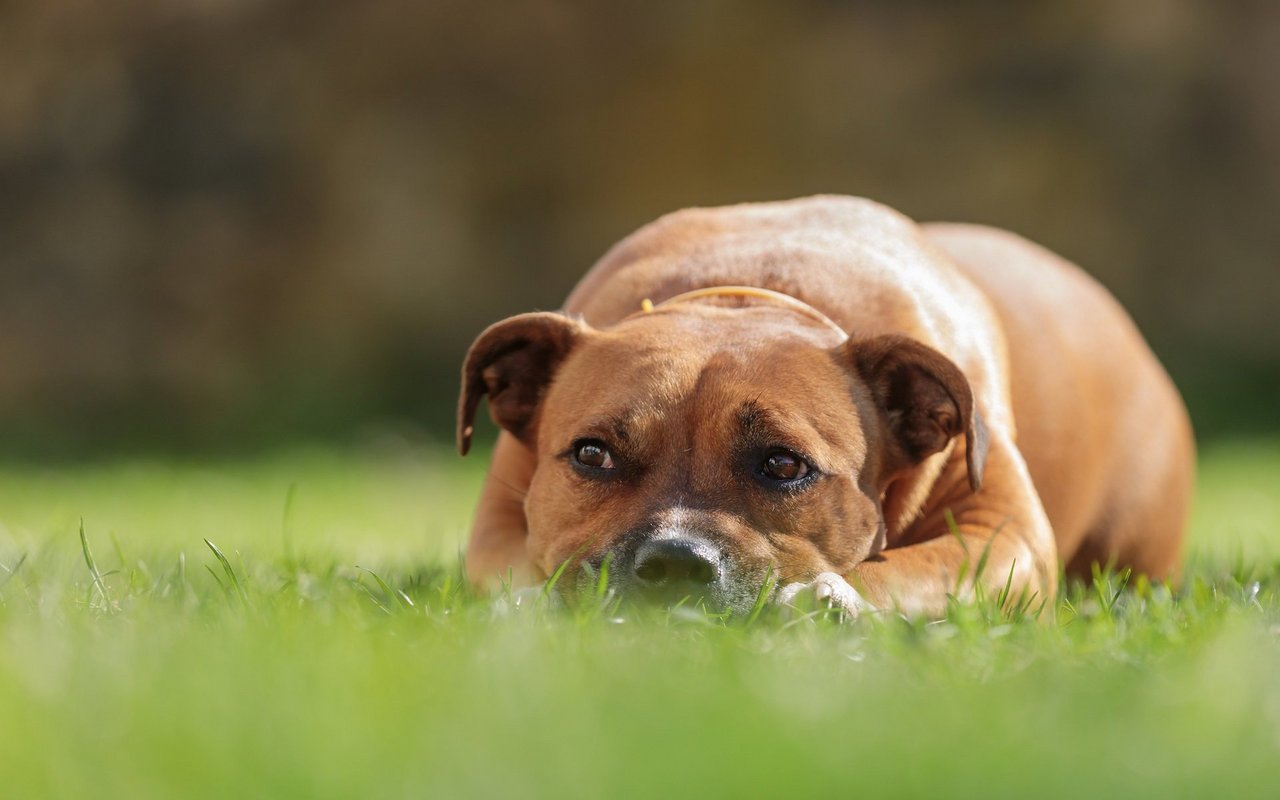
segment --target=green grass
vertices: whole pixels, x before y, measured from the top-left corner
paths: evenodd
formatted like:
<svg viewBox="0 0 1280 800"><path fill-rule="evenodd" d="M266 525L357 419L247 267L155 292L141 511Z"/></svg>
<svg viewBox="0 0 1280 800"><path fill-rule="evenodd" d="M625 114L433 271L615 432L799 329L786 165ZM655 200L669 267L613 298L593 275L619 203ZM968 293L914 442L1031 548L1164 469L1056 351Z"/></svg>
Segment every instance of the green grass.
<svg viewBox="0 0 1280 800"><path fill-rule="evenodd" d="M991 607L959 607L941 624L872 619L844 626L763 614L751 624L726 624L685 613L619 620L591 605L573 614L525 608L505 616L467 594L458 581L457 555L484 462L438 451L294 451L256 460L224 463L133 462L64 467L0 466L0 797L633 797L948 796L1270 796L1280 777L1280 441L1214 446L1205 451L1186 585L1179 594L1142 584L1119 592L1116 578L1068 590L1039 620L1005 619Z"/></svg>

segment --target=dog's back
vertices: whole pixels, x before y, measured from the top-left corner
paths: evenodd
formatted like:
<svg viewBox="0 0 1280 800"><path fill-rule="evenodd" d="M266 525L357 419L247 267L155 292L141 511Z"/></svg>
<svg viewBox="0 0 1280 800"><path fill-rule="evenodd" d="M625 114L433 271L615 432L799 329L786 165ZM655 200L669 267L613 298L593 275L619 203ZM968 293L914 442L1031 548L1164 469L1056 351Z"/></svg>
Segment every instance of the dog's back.
<svg viewBox="0 0 1280 800"><path fill-rule="evenodd" d="M1067 573L1086 577L1094 561L1134 567L1138 571L1160 576L1175 574L1180 550L1168 544L1183 539L1194 472L1194 447L1189 419L1177 390L1125 311L1105 289L1076 266L1017 235L984 226L955 224L928 224L923 229L983 290L998 314L1006 339L1017 440L1051 523Z"/></svg>

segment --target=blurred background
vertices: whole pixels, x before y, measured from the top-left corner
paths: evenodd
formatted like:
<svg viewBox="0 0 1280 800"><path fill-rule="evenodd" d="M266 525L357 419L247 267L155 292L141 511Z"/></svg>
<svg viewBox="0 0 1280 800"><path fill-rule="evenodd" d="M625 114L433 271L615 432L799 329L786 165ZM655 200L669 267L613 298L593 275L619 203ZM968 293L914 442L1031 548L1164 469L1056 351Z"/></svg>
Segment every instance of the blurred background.
<svg viewBox="0 0 1280 800"><path fill-rule="evenodd" d="M312 438L342 440L395 429L429 441L450 439L458 363L483 325L519 311L557 307L578 276L615 240L662 213L682 207L836 192L871 196L921 220L974 220L1015 230L1082 264L1130 309L1186 394L1202 438L1280 430L1280 324L1280 4L1263 0L1077 0L1073 2L727 2L555 2L199 0L184 2L0 2L0 452L53 458L135 450L219 453Z"/></svg>

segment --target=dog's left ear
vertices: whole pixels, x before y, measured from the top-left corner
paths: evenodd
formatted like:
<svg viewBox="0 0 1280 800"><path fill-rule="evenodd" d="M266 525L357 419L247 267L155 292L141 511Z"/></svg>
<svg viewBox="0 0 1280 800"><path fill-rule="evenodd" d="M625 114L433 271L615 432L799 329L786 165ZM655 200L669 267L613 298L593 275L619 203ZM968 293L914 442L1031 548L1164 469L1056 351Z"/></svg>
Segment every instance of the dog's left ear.
<svg viewBox="0 0 1280 800"><path fill-rule="evenodd" d="M868 339L847 341L836 350L837 359L864 380L882 413L898 450L898 462L903 466L916 464L945 448L952 438L963 433L965 437L968 478L972 490L977 491L981 485L988 444L986 426L976 408L969 383L959 368L939 352L906 336L884 335Z"/></svg>
<svg viewBox="0 0 1280 800"><path fill-rule="evenodd" d="M494 324L480 334L468 351L463 367L457 419L457 445L462 456L469 452L477 407L482 396L488 394L490 413L495 423L531 447L534 443L537 413L543 396L557 369L587 327L584 323L559 313L538 312L518 315Z"/></svg>

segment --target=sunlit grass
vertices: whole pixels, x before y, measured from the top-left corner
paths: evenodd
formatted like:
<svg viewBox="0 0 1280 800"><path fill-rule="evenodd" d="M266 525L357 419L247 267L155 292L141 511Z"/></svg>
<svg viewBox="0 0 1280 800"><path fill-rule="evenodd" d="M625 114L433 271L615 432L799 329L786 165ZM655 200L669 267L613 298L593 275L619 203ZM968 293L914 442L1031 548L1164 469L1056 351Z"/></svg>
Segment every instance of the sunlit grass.
<svg viewBox="0 0 1280 800"><path fill-rule="evenodd" d="M515 607L473 597L460 578L457 555L484 461L413 449L371 452L302 450L228 463L127 462L50 469L10 463L0 472L0 797L467 797L759 796L827 793L908 796L1267 796L1280 779L1280 443L1262 441L1206 448L1187 578L1180 591L1114 575L1070 587L1038 616L1003 613L995 603L957 605L943 623L925 623L884 615L849 625L764 611L745 620L712 619L691 610L618 616L606 602L557 612L538 600Z"/></svg>

